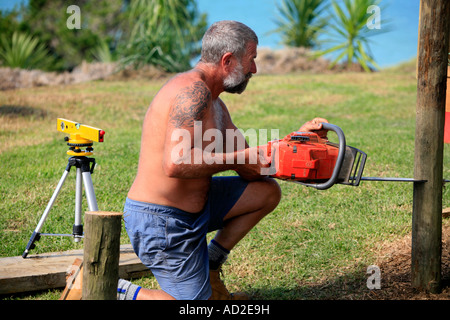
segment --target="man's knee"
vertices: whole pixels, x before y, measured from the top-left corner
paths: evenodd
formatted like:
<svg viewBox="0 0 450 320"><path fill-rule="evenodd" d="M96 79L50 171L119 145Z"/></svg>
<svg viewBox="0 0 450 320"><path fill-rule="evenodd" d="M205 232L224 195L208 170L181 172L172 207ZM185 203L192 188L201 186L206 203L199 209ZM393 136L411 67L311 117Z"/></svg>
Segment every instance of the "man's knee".
<svg viewBox="0 0 450 320"><path fill-rule="evenodd" d="M223 220L227 220L243 214L252 213L257 213L261 218L275 209L281 198L281 190L277 182L272 178L266 178L264 179L250 182L238 201L228 213Z"/></svg>
<svg viewBox="0 0 450 320"><path fill-rule="evenodd" d="M282 195L280 186L276 180L272 178L271 177L268 181L270 192L269 190L270 195L270 199L269 200L273 207L272 211L278 205L281 199L281 195Z"/></svg>
<svg viewBox="0 0 450 320"><path fill-rule="evenodd" d="M272 211L276 208L279 203L281 199L281 189L278 183L275 179L271 178L267 178L261 181L262 185L261 184L260 190L259 197L263 203L266 213L268 213Z"/></svg>

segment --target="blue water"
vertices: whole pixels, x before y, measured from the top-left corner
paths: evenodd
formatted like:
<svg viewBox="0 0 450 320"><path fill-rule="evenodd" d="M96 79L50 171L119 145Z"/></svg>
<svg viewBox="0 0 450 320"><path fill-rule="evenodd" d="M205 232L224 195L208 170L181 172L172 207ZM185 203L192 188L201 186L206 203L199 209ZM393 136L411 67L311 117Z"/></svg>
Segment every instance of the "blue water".
<svg viewBox="0 0 450 320"><path fill-rule="evenodd" d="M377 29L370 30L375 34L371 39L371 44L370 48L375 59L380 67L385 67L393 65L409 60L417 55L418 22L419 18L419 0L382 0L381 7L387 7L381 11L381 18L389 21L389 32L381 33ZM281 38L279 34L267 34L276 27L275 21L277 16L276 3L281 0L197 0L198 7L200 12L207 13L209 24L219 20L238 20L250 26L258 35L260 42L260 47L282 48L280 42ZM0 9L8 9L13 7L15 3L19 3L23 0L0 0ZM388 26L381 24L381 31L386 31Z"/></svg>

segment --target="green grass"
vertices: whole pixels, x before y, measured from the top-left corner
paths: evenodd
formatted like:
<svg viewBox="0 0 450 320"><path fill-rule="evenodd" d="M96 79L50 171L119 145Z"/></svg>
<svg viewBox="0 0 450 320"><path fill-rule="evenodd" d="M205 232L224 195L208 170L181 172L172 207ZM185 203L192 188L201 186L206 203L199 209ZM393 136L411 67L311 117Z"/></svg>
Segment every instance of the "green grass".
<svg viewBox="0 0 450 320"><path fill-rule="evenodd" d="M224 269L230 290L245 290L259 299L301 299L340 298L350 291L349 287L355 283L365 284L367 267L375 262L377 248L381 242L398 239L411 231L412 197L412 183L364 182L358 187L337 185L328 190L321 191L286 182L280 182L284 197L276 210L255 227L233 251ZM99 81L71 86L34 88L0 92L0 257L21 255L67 164L66 146L63 140L64 134L56 131L56 117L63 117L101 128L106 131L105 142L95 144L95 157L98 164L92 177L100 210L121 211L128 190L135 176L140 145L141 124L148 105L164 81L164 80L113 82ZM279 129L281 137L299 128L301 124L317 116L323 117L342 128L350 145L365 151L368 155L364 176L413 177L416 88L414 73L395 69L371 74L362 74L255 76L243 95L222 95L235 123L240 129ZM71 172L41 232L58 233L71 233L73 221L75 174ZM30 254L82 248L70 238L43 237ZM58 291L50 291L42 296L20 296L24 299L58 299ZM152 277L134 280L145 286L158 286ZM444 207L450 206L450 195L447 187L444 191ZM444 176L450 178L450 165L444 160ZM128 243L127 235L122 231L122 243ZM444 158L449 159L450 151L446 145ZM83 212L88 209L84 197Z"/></svg>

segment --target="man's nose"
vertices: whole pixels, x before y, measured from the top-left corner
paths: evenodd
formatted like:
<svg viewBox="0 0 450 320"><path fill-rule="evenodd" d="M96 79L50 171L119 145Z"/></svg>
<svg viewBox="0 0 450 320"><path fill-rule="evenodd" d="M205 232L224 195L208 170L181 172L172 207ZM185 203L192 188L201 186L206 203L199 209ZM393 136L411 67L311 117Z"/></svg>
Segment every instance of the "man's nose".
<svg viewBox="0 0 450 320"><path fill-rule="evenodd" d="M258 73L257 72L257 67L255 62L252 62L252 64L250 72L254 74Z"/></svg>

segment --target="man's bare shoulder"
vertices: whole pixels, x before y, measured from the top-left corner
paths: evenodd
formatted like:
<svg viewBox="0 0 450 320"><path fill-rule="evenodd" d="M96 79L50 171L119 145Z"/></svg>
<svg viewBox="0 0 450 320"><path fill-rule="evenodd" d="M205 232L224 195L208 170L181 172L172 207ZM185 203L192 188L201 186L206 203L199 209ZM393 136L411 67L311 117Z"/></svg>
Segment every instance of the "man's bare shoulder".
<svg viewBox="0 0 450 320"><path fill-rule="evenodd" d="M181 91L189 90L189 88L195 88L201 87L205 89L208 89L205 82L199 74L195 72L190 71L178 74L173 77L163 86L162 90L170 92L172 96L176 96Z"/></svg>
<svg viewBox="0 0 450 320"><path fill-rule="evenodd" d="M211 92L201 77L194 72L187 72L176 76L167 83L164 89L172 98L170 115L169 116L170 121L173 126L178 128L185 127L192 127L194 121L201 120L211 102Z"/></svg>

